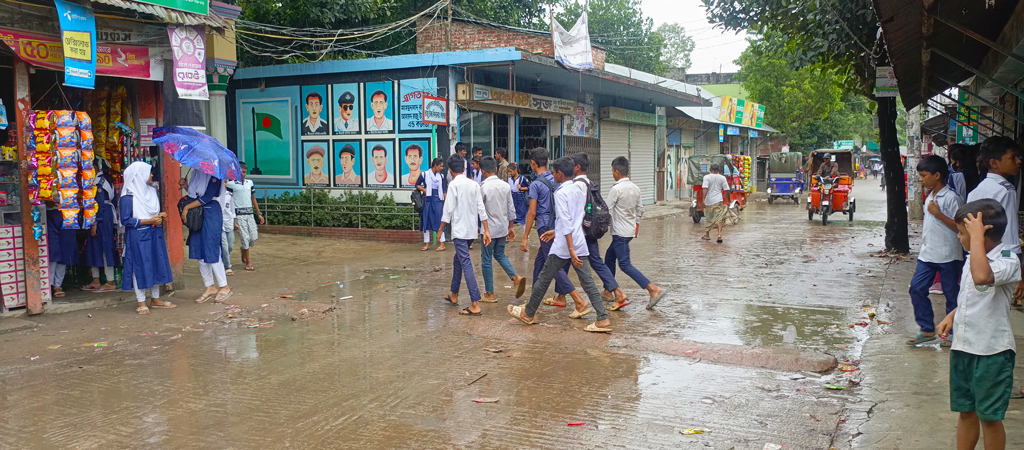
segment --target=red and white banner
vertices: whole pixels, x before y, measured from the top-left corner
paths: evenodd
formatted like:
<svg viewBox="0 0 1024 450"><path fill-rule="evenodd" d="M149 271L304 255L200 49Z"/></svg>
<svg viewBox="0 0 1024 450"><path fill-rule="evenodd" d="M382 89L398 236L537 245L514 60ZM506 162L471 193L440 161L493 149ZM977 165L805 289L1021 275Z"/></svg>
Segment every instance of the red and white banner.
<svg viewBox="0 0 1024 450"><path fill-rule="evenodd" d="M100 42L96 44L97 50L97 75L163 81L163 61L155 56L149 47L125 44ZM16 30L0 28L0 39L22 59L35 66L64 71L63 47L59 37Z"/></svg>

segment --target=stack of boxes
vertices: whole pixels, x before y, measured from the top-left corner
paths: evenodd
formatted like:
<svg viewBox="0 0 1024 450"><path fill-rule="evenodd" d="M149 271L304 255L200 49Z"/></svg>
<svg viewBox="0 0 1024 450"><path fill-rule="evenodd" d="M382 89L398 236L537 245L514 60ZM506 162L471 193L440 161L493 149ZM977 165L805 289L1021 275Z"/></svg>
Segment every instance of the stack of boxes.
<svg viewBox="0 0 1024 450"><path fill-rule="evenodd" d="M27 304L26 284L24 260L24 246L23 231L21 225L0 226L0 291L5 309L24 306ZM51 296L48 251L45 233L39 242L40 262L40 279L42 291L42 299L44 303L49 303Z"/></svg>

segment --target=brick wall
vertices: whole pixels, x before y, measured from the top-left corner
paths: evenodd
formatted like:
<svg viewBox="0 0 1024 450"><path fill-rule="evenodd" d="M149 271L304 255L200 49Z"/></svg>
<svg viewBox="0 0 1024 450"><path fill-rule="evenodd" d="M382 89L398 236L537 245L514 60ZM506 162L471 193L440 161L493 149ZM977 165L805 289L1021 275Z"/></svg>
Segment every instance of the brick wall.
<svg viewBox="0 0 1024 450"><path fill-rule="evenodd" d="M326 238L407 243L422 243L423 233L415 230L395 230L319 227L261 225L259 231L263 233Z"/></svg>
<svg viewBox="0 0 1024 450"><path fill-rule="evenodd" d="M477 23L454 20L451 25L452 51L462 51L494 48L513 47L533 53L540 54L554 58L553 40L549 34L534 33L489 26ZM417 21L417 54L436 53L448 51L446 44L445 22L430 22L427 18L422 18ZM595 69L604 70L606 54L604 50L592 47Z"/></svg>

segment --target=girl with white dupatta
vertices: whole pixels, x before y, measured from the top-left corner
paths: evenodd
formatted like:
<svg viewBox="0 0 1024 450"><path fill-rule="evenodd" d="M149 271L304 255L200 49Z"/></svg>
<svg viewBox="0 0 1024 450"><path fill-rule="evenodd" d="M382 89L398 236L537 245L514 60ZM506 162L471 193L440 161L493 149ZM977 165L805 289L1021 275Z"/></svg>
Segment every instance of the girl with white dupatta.
<svg viewBox="0 0 1024 450"><path fill-rule="evenodd" d="M432 162L430 170L420 173L415 186L424 196L424 205L421 214L421 230L424 234L424 245L420 251L429 250L431 239L431 234L440 227L443 207L444 193L444 185L442 173L444 162L442 158L435 158ZM444 233L437 233L436 238L440 244L436 251L443 251L445 247L445 238Z"/></svg>
<svg viewBox="0 0 1024 450"><path fill-rule="evenodd" d="M119 203L120 219L125 229L124 267L122 285L123 290L134 290L138 303L137 310L138 314L149 314L150 310L146 305L146 289L151 291L151 307L155 309L177 307L173 303L160 301L160 286L173 281L162 224L166 217L166 213L160 211L160 200L156 189L151 186L152 180L151 166L143 162L134 162L124 172L124 187Z"/></svg>
<svg viewBox="0 0 1024 450"><path fill-rule="evenodd" d="M202 207L203 223L200 232L191 232L188 240L189 258L198 260L201 275L206 286L206 290L196 303L204 303L212 299L218 304L232 296L233 292L227 282L226 271L222 259L222 240L223 214L220 201L226 190L226 183L200 171L193 171L188 186L188 196L194 200L184 207L181 213L183 224L190 209ZM215 279L217 287L213 286Z"/></svg>

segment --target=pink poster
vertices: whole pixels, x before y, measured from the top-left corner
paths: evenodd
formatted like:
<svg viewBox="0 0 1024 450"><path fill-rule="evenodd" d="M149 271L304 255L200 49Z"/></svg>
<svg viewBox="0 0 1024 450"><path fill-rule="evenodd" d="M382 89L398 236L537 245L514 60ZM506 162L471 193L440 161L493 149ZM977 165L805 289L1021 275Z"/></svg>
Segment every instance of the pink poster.
<svg viewBox="0 0 1024 450"><path fill-rule="evenodd" d="M127 44L98 42L96 46L97 52L97 74L101 75L162 81L163 77L162 60L152 56L149 47ZM19 57L35 66L59 70L64 70L64 62L62 44L59 37L4 28L0 28L0 37Z"/></svg>
<svg viewBox="0 0 1024 450"><path fill-rule="evenodd" d="M209 100L209 95L205 68L206 57L205 26L168 25L168 33L172 49L174 69L173 73L175 86L179 97L183 99L202 100Z"/></svg>

